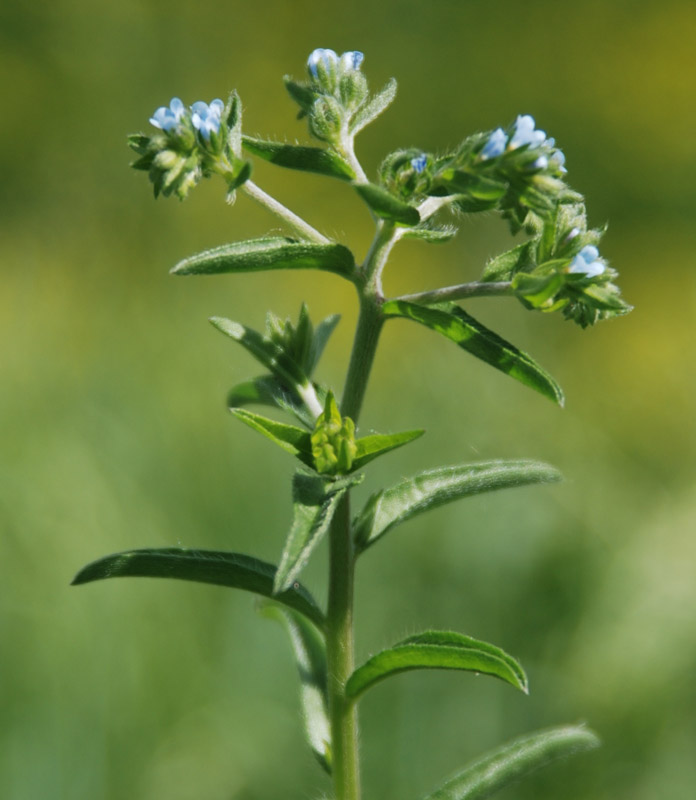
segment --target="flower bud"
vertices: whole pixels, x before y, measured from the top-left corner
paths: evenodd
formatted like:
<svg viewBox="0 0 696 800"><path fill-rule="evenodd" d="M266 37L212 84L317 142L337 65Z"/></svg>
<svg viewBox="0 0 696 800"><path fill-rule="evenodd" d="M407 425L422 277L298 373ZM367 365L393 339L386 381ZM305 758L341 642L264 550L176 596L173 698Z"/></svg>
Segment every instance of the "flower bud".
<svg viewBox="0 0 696 800"><path fill-rule="evenodd" d="M332 97L328 96L319 96L313 105L309 115L309 124L312 134L322 141L333 142L337 141L340 135L342 117L340 104Z"/></svg>
<svg viewBox="0 0 696 800"><path fill-rule="evenodd" d="M349 417L342 418L335 401L333 394L329 391L324 410L317 419L314 431L311 436L312 453L316 469L320 474L334 475L347 474L351 469L356 452L355 435L355 427L353 422Z"/></svg>

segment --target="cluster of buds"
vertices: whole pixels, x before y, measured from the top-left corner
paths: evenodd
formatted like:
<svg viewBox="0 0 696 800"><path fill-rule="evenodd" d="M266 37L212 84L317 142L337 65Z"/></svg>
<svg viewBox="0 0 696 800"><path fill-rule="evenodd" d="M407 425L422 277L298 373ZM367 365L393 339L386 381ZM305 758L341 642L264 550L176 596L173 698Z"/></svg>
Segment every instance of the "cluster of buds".
<svg viewBox="0 0 696 800"><path fill-rule="evenodd" d="M531 170L541 171L548 170L560 174L566 173L564 152L555 148L555 139L551 137L547 138L545 131L536 129L535 119L530 115L519 115L510 131L506 132L503 128L498 128L490 134L479 154L479 159L484 160L498 158L506 153L523 148L526 154L525 165Z"/></svg>
<svg viewBox="0 0 696 800"><path fill-rule="evenodd" d="M619 288L611 282L618 275L600 255L598 245L602 231L587 229L585 210L583 204L567 204L558 207L552 219L548 220L540 237L525 244L522 249L526 251L510 275L515 293L525 306L547 312L561 310L565 317L585 327L598 321L627 313L632 308L621 299Z"/></svg>
<svg viewBox="0 0 696 800"><path fill-rule="evenodd" d="M250 164L241 158L241 111L239 99L234 92L226 105L219 98L207 103L199 100L187 108L178 97L172 98L169 105L157 108L149 121L158 130L154 135L139 134L129 137L129 145L140 156L131 166L148 171L156 196L176 194L181 200L204 177L217 173L225 177L230 193L250 176Z"/></svg>
<svg viewBox="0 0 696 800"><path fill-rule="evenodd" d="M311 438L312 454L317 472L331 476L348 474L351 469L356 452L355 431L353 420L348 417L342 418L332 393L329 392L324 410L317 419Z"/></svg>
<svg viewBox="0 0 696 800"><path fill-rule="evenodd" d="M314 49L307 61L308 82L300 83L285 77L286 86L293 99L301 106L300 117L307 116L311 133L318 139L340 147L341 138L349 128L350 122L358 108L366 101L368 94L367 82L360 69L365 56L360 51L348 51L339 56L334 50L324 48Z"/></svg>
<svg viewBox="0 0 696 800"><path fill-rule="evenodd" d="M396 196L406 200L426 196L431 185L430 174L433 161L432 157L418 149L413 148L392 153L382 162L379 171L379 176L381 184Z"/></svg>

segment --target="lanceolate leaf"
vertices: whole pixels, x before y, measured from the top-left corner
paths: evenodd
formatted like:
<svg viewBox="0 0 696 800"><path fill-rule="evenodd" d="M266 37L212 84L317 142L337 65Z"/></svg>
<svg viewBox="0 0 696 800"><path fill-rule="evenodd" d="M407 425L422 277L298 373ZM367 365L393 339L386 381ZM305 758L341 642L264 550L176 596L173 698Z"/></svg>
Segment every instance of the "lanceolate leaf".
<svg viewBox="0 0 696 800"><path fill-rule="evenodd" d="M384 303L382 310L387 316L400 317L411 319L443 335L473 355L535 390L562 406L564 402L563 392L554 379L528 355L487 328L454 304L443 304L437 307L427 307L400 300L391 300Z"/></svg>
<svg viewBox="0 0 696 800"><path fill-rule="evenodd" d="M309 385L309 380L299 365L277 344L254 330L234 321L218 317L213 317L209 320L218 330L239 343L248 351L263 365L290 385L299 388Z"/></svg>
<svg viewBox="0 0 696 800"><path fill-rule="evenodd" d="M355 264L353 254L341 244L317 244L299 241L285 237L263 237L219 246L182 260L171 269L171 274L182 275L201 275L250 272L268 270L291 269L316 269L330 272L349 278L353 272Z"/></svg>
<svg viewBox="0 0 696 800"><path fill-rule="evenodd" d="M198 550L178 548L132 550L109 555L85 566L75 577L71 584L76 585L113 577L139 577L172 578L238 588L269 597L303 614L319 627L323 627L324 615L308 591L299 584L294 584L282 593L273 595L273 586L276 568L272 565L249 556L231 552Z"/></svg>
<svg viewBox="0 0 696 800"><path fill-rule="evenodd" d="M330 724L328 715L326 646L323 635L301 615L292 610L269 603L262 612L279 620L287 629L297 664L301 683L301 697L306 736L315 755L324 769L331 774L331 741Z"/></svg>
<svg viewBox="0 0 696 800"><path fill-rule="evenodd" d="M313 467L313 461L311 447L310 433L300 428L275 421L241 408L230 408L231 413L240 420L275 443L284 450L297 458L309 467Z"/></svg>
<svg viewBox="0 0 696 800"><path fill-rule="evenodd" d="M528 689L526 675L518 662L499 648L458 633L439 631L429 631L408 638L394 646L375 655L353 673L348 680L346 686L346 695L353 699L378 682L397 673L418 669L449 669L471 671L500 678L526 693Z"/></svg>
<svg viewBox="0 0 696 800"><path fill-rule="evenodd" d="M310 376L316 367L319 360L330 337L340 320L340 314L334 314L326 318L316 326L312 342L307 371Z"/></svg>
<svg viewBox="0 0 696 800"><path fill-rule="evenodd" d="M392 103L395 98L397 89L397 82L393 77L387 84L358 110L351 121L350 129L353 134L356 134L378 117Z"/></svg>
<svg viewBox="0 0 696 800"><path fill-rule="evenodd" d="M369 183L355 183L354 186L357 192L371 209L378 217L411 226L419 225L420 215L416 208L398 199L385 189L375 184Z"/></svg>
<svg viewBox="0 0 696 800"><path fill-rule="evenodd" d="M270 375L264 375L249 381L238 384L228 393L227 404L230 409L256 404L275 407L291 413L310 430L314 428L314 418L312 414L306 407L298 395L287 388L277 377ZM315 390L321 402L323 392L315 384Z"/></svg>
<svg viewBox="0 0 696 800"><path fill-rule="evenodd" d="M243 145L249 152L274 164L287 168L320 174L348 181L354 180L356 176L348 163L331 151L315 147L294 145L257 139L247 136L243 136Z"/></svg>
<svg viewBox="0 0 696 800"><path fill-rule="evenodd" d="M357 547L361 551L367 548L394 526L406 521L421 513L462 498L492 490L560 480L561 476L556 469L543 463L524 460L512 461L493 461L436 468L406 479L391 487L373 494L355 521L354 526Z"/></svg>
<svg viewBox="0 0 696 800"><path fill-rule="evenodd" d="M392 434L376 434L361 438L356 441L356 453L353 462L352 469L356 470L361 468L375 458L392 450L402 446L418 438L424 434L425 430L419 429Z"/></svg>
<svg viewBox="0 0 696 800"><path fill-rule="evenodd" d="M510 281L516 272L525 270L536 265L532 257L534 240L524 242L492 259L485 266L482 277L482 281L487 282Z"/></svg>
<svg viewBox="0 0 696 800"><path fill-rule="evenodd" d="M298 472L293 479L293 520L275 580L274 592L282 592L292 585L296 577L307 562L311 554L328 529L339 501L350 485L349 479L334 483L319 476Z"/></svg>
<svg viewBox="0 0 696 800"><path fill-rule="evenodd" d="M543 731L515 740L500 748L489 753L446 782L439 790L427 796L424 800L483 800L514 781L555 760L599 747L599 740L593 732L582 726L568 726Z"/></svg>

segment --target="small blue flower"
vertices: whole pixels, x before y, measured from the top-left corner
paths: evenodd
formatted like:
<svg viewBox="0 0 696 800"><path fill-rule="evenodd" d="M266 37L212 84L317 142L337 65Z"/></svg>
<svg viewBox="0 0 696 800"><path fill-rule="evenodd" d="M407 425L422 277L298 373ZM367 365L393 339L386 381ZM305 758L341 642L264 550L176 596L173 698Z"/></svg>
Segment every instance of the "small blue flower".
<svg viewBox="0 0 696 800"><path fill-rule="evenodd" d="M331 49L317 48L310 55L307 62L308 69L313 78L318 78L318 65L322 64L325 70L329 71L337 65L339 59L335 51Z"/></svg>
<svg viewBox="0 0 696 800"><path fill-rule="evenodd" d="M154 113L149 122L155 127L168 132L177 126L184 115L185 109L182 101L175 96L170 102L169 107L159 107Z"/></svg>
<svg viewBox="0 0 696 800"><path fill-rule="evenodd" d="M565 166L566 159L564 153L560 150L555 150L552 154L550 158L550 162L555 166L558 171L564 174L568 172ZM550 139L546 142L548 144L554 141Z"/></svg>
<svg viewBox="0 0 696 800"><path fill-rule="evenodd" d="M200 101L195 102L191 107L192 113L191 121L195 129L199 131L204 140L209 141L211 133L219 133L221 122L221 117L224 105L221 99L214 99L210 104Z"/></svg>
<svg viewBox="0 0 696 800"><path fill-rule="evenodd" d="M426 168L428 159L425 153L418 156L411 159L410 163L415 172L419 174L423 172Z"/></svg>
<svg viewBox="0 0 696 800"><path fill-rule="evenodd" d="M501 155L505 150L507 143L507 136L502 128L498 128L492 132L487 141L480 154L481 158L484 159L493 158Z"/></svg>
<svg viewBox="0 0 696 800"><path fill-rule="evenodd" d="M571 262L569 267L568 272L574 274L581 274L589 278L597 277L602 274L606 268L604 264L598 260L599 256L599 250L593 245L585 245L578 253Z"/></svg>
<svg viewBox="0 0 696 800"><path fill-rule="evenodd" d="M535 119L530 115L519 115L516 120L515 125L515 129L508 146L512 149L525 145L529 145L531 149L542 145L546 140L546 135L545 131L539 130L535 130Z"/></svg>
<svg viewBox="0 0 696 800"><path fill-rule="evenodd" d="M531 168L535 170L543 170L547 168L549 164L549 160L545 155L541 155L531 164Z"/></svg>
<svg viewBox="0 0 696 800"><path fill-rule="evenodd" d="M364 59L364 54L359 51L347 51L340 56L340 65L343 71L354 70L358 70L360 67Z"/></svg>

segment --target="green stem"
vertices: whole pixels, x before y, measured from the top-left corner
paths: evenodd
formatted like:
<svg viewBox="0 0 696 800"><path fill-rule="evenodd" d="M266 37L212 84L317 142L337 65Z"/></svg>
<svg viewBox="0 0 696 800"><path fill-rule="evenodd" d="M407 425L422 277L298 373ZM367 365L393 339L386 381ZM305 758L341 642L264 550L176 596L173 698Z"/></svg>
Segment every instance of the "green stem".
<svg viewBox="0 0 696 800"><path fill-rule="evenodd" d="M345 696L345 685L354 668L354 639L353 604L355 554L351 528L349 492L342 499L334 517L330 532L329 594L327 616L327 647L329 710L332 735L332 766L335 795L335 800L360 800L360 783L357 706ZM357 424L375 355L384 318L381 312L382 298L378 288L380 274L390 250L397 237L393 225L380 223L375 239L363 267L359 284L360 310L342 402L341 414L350 417Z"/></svg>
<svg viewBox="0 0 696 800"><path fill-rule="evenodd" d="M251 181L247 180L241 187L246 193L260 204L284 221L288 226L303 238L319 244L329 244L330 240L314 228L308 223Z"/></svg>

